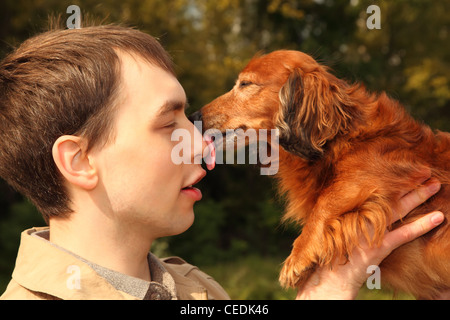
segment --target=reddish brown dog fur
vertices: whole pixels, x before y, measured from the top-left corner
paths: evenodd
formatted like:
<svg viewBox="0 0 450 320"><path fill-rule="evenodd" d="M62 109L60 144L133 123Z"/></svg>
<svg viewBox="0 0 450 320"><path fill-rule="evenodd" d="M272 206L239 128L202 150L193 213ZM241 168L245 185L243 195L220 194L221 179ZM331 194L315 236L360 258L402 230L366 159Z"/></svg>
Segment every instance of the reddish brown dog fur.
<svg viewBox="0 0 450 320"><path fill-rule="evenodd" d="M396 250L380 265L382 282L421 298L431 299L450 287L450 233L448 221L450 210L450 134L433 130L411 118L401 105L384 94L377 95L369 93L360 85L351 85L335 77L308 55L295 51L277 51L255 58L243 69L233 89L200 109L204 129L216 128L220 130L242 128L265 129L279 128L281 149L278 178L280 192L286 195L287 202L286 219L293 219L304 225L301 234L294 243L292 253L285 262L280 277L281 284L291 287L301 286L317 266L329 265L336 258L347 259L363 235L374 245L380 244L386 228L395 228L399 223L391 225L392 207L404 191L414 189L425 171L441 181L442 187L438 194L408 215L401 223L408 223L436 209L444 212L446 219L439 228Z"/></svg>

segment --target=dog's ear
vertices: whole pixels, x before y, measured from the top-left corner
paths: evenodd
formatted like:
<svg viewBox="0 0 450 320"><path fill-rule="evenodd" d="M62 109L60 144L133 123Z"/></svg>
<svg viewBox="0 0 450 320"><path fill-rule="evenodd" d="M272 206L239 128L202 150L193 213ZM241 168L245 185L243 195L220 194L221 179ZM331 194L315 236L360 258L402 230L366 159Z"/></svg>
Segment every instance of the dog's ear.
<svg viewBox="0 0 450 320"><path fill-rule="evenodd" d="M340 132L346 130L351 117L349 110L346 106L350 100L344 88L348 85L343 81L338 79L322 69L304 74L300 69L296 68L291 73L288 79L279 92L280 108L276 122L276 126L279 130L279 144L287 151L310 161L316 160L322 157L325 151L326 143L331 140Z"/></svg>

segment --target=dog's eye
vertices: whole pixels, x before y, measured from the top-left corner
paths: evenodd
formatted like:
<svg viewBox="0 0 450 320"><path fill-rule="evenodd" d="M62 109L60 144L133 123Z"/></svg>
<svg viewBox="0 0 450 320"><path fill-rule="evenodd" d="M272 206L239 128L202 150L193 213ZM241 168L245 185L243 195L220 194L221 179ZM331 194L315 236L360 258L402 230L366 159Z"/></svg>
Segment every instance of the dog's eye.
<svg viewBox="0 0 450 320"><path fill-rule="evenodd" d="M243 88L248 86L254 83L251 83L253 82L247 81L243 80L245 81L241 81L239 85L240 88Z"/></svg>

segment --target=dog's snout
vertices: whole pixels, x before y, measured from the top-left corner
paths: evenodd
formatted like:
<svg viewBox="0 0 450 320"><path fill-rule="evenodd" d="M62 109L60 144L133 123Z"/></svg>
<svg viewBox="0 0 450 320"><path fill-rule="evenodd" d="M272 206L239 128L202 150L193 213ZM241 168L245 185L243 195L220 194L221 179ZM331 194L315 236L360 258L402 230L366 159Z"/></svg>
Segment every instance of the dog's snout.
<svg viewBox="0 0 450 320"><path fill-rule="evenodd" d="M188 118L190 121L194 123L194 121L202 121L202 114L200 110L198 111L197 111L191 114Z"/></svg>

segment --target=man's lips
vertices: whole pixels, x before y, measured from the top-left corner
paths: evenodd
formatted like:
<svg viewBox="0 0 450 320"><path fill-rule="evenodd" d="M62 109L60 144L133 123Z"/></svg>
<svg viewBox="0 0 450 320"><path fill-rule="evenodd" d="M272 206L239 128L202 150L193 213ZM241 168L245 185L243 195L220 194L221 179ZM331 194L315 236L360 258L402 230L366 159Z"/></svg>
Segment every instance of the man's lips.
<svg viewBox="0 0 450 320"><path fill-rule="evenodd" d="M202 198L202 194L200 189L193 187L186 187L181 190L181 193L191 198L195 201L200 201Z"/></svg>
<svg viewBox="0 0 450 320"><path fill-rule="evenodd" d="M202 196L201 190L200 190L192 185L194 185L201 181L206 174L206 170L205 172L202 168L202 171L199 176L196 177L196 179L193 183L189 184L181 189L181 193L190 197L194 200L197 201L201 200Z"/></svg>
<svg viewBox="0 0 450 320"><path fill-rule="evenodd" d="M201 173L196 176L195 180L193 180L193 182L186 185L183 189L190 187L191 187L196 184L200 182L206 175L206 171L202 169L201 168Z"/></svg>
<svg viewBox="0 0 450 320"><path fill-rule="evenodd" d="M202 180L207 173L203 169L200 175L196 177L196 180L192 183L189 184L181 189L181 193L186 195L197 201L201 200L202 196L201 190L193 186ZM208 153L205 159L206 165L208 170L213 170L215 166L216 156L214 144L212 138L208 136L205 136L205 140L207 143L208 149Z"/></svg>

